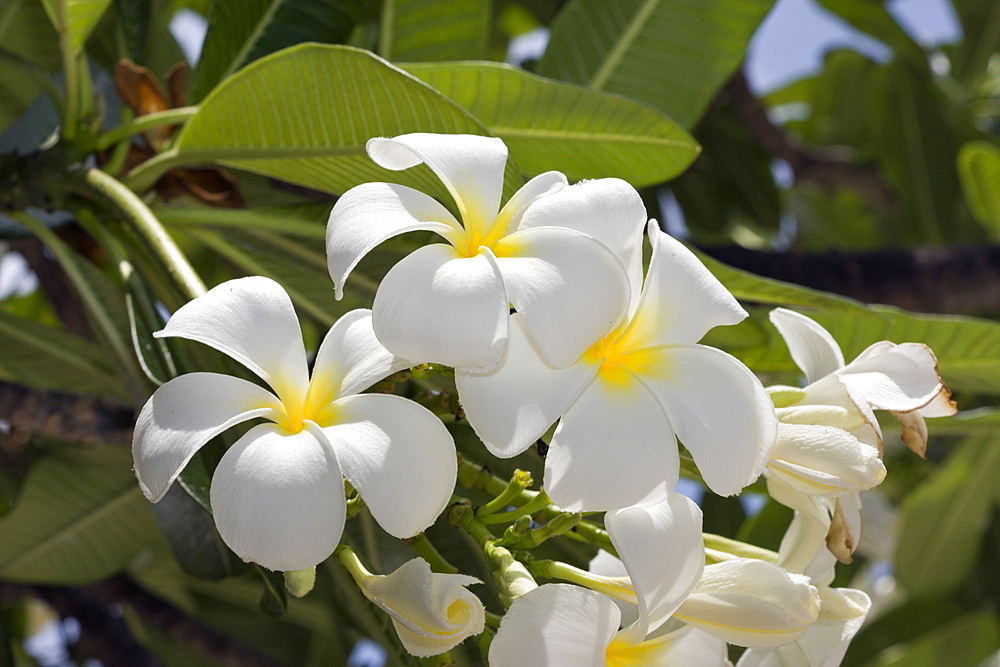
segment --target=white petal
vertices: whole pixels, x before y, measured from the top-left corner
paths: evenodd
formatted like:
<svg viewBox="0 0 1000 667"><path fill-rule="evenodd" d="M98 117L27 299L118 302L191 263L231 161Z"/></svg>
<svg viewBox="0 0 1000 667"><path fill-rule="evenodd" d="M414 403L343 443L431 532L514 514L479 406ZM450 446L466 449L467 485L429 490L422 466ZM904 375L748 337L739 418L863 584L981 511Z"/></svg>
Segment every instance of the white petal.
<svg viewBox="0 0 1000 667"><path fill-rule="evenodd" d="M343 477L335 455L308 430L290 435L274 424L261 424L251 429L225 453L214 474L210 496L215 522L225 543L241 558L278 571L295 571L315 566L331 554L339 541L345 520Z"/></svg>
<svg viewBox="0 0 1000 667"><path fill-rule="evenodd" d="M643 289L626 333L628 349L634 350L652 346L679 343L696 343L714 326L736 324L748 315L730 293L684 245L663 232L651 222L648 231L653 250Z"/></svg>
<svg viewBox="0 0 1000 667"><path fill-rule="evenodd" d="M623 180L610 178L580 182L534 204L525 212L520 229L546 226L570 228L591 236L605 245L618 257L626 269L633 298L637 299L642 287L642 237L648 218L645 207L637 191Z"/></svg>
<svg viewBox="0 0 1000 667"><path fill-rule="evenodd" d="M860 415L866 424L856 429L851 429L852 434L863 442L875 445L881 452L882 442L882 433L877 418L868 402L858 389L846 383L835 373L824 377L806 387L806 395L802 402L803 404L828 405L840 407L852 414ZM871 433L864 433L869 429L874 432L875 442L870 442Z"/></svg>
<svg viewBox="0 0 1000 667"><path fill-rule="evenodd" d="M553 366L566 367L574 362L588 349L617 326L625 314L629 297L627 277L620 262L605 246L581 233L559 228L537 228L517 232L499 241L494 247L499 268L511 303L524 320L543 357Z"/></svg>
<svg viewBox="0 0 1000 667"><path fill-rule="evenodd" d="M864 592L845 588L835 589L823 587L818 590L822 599L822 608L819 619L792 645L775 649L748 649L737 663L737 667L779 667L804 665L808 667L839 667L851 640L861 627L872 602Z"/></svg>
<svg viewBox="0 0 1000 667"><path fill-rule="evenodd" d="M554 369L546 364L531 341L524 322L517 313L510 317L509 337L503 359L495 370L487 374L477 374L458 369L455 375L456 386L467 420L490 451L498 457L509 458L522 452L535 443L562 414L597 370L597 366L583 362L561 369Z"/></svg>
<svg viewBox="0 0 1000 667"><path fill-rule="evenodd" d="M775 308L769 315L770 319L784 339L791 355L796 364L805 375L807 383L812 383L844 366L844 359L841 349L830 333L815 321L797 312L782 308Z"/></svg>
<svg viewBox="0 0 1000 667"><path fill-rule="evenodd" d="M409 653L418 657L437 655L449 650L470 635L483 632L485 611L481 601L464 586L481 582L477 578L456 574L432 573L429 564L421 558L413 558L387 576L375 576L365 581L362 589L364 594L391 617L400 639Z"/></svg>
<svg viewBox="0 0 1000 667"><path fill-rule="evenodd" d="M606 650L619 626L619 611L609 598L593 591L567 584L546 584L516 599L504 616L489 651L489 664L493 667L525 667L525 657L531 655L536 664L548 667L606 667Z"/></svg>
<svg viewBox="0 0 1000 667"><path fill-rule="evenodd" d="M492 252L484 250L474 257L462 257L450 246L435 244L418 249L395 265L384 278L375 297L373 308L374 329L379 341L396 355L419 362L433 362L450 366L486 370L494 368L502 356L507 337L508 301Z"/></svg>
<svg viewBox="0 0 1000 667"><path fill-rule="evenodd" d="M472 135L415 133L395 137L370 139L366 147L371 158L382 167L394 170L403 170L425 162L442 181L458 205L466 230L473 235L486 229L497 216L502 192L504 171L507 158L507 148L500 139Z"/></svg>
<svg viewBox="0 0 1000 667"><path fill-rule="evenodd" d="M464 231L448 210L428 195L404 186L387 183L366 183L350 189L339 198L331 211L326 232L326 245L328 268L334 283L337 300L342 299L344 285L351 271L365 255L385 240L405 232L424 230L435 232L457 245L462 243Z"/></svg>
<svg viewBox="0 0 1000 667"><path fill-rule="evenodd" d="M135 469L141 490L150 501L158 502L197 450L211 439L233 425L255 418L279 419L282 412L281 403L268 391L246 380L214 373L190 373L170 380L157 389L141 410L136 423L132 447Z"/></svg>
<svg viewBox="0 0 1000 667"><path fill-rule="evenodd" d="M839 495L846 492L871 488L881 483L885 476L886 471L876 448L863 444L843 429L817 425L800 425L780 424L778 439L767 468L799 491L815 495Z"/></svg>
<svg viewBox="0 0 1000 667"><path fill-rule="evenodd" d="M687 597L699 582L704 568L705 554L702 533L702 511L692 500L678 493L671 493L667 499L650 506L634 507L607 513L605 520L608 533L625 566L635 591L640 608L640 617L638 622L619 633L619 638L626 643L638 644L650 633L662 625Z"/></svg>
<svg viewBox="0 0 1000 667"><path fill-rule="evenodd" d="M366 309L356 309L340 317L324 338L317 353L311 378L308 404L312 407L311 413L340 397L359 393L385 377L411 366L412 362L391 354L376 338L373 330L371 312Z"/></svg>
<svg viewBox="0 0 1000 667"><path fill-rule="evenodd" d="M600 548L597 554L588 564L588 571L594 574L606 577L615 577L628 578L628 573L624 564L619 558ZM636 623L639 617L639 605L634 601L629 601L611 596L612 600L621 611L621 625L626 628Z"/></svg>
<svg viewBox="0 0 1000 667"><path fill-rule="evenodd" d="M504 225L503 229L494 229L492 233L505 235L515 232L522 225L523 214L537 201L547 197L564 189L567 185L567 180L564 174L554 171L550 171L533 177L510 198L501 210L494 225Z"/></svg>
<svg viewBox="0 0 1000 667"><path fill-rule="evenodd" d="M308 387L308 370L300 327L291 301L284 289L270 278L254 276L227 281L181 307L171 317L164 329L154 335L158 337L176 336L201 342L225 353L241 363L265 380L283 401L293 404L303 401Z"/></svg>
<svg viewBox="0 0 1000 667"><path fill-rule="evenodd" d="M943 387L933 400L925 406L917 411L920 415L926 418L941 417L954 415L957 411L957 404L951 398L951 392L947 387Z"/></svg>
<svg viewBox="0 0 1000 667"><path fill-rule="evenodd" d="M731 665L727 659L727 643L691 626L682 626L667 633L650 638L634 650L638 652L644 650L644 654L637 655L633 667L726 667Z"/></svg>
<svg viewBox="0 0 1000 667"><path fill-rule="evenodd" d="M545 490L554 503L567 511L601 511L618 509L645 502L654 502L665 497L677 485L679 461L673 432L658 402L645 386L629 374L619 383L607 383L599 376L592 381L565 413L552 439L546 460L544 478Z"/></svg>
<svg viewBox="0 0 1000 667"><path fill-rule="evenodd" d="M644 358L640 377L654 393L681 441L692 454L705 481L715 493L725 496L737 493L760 475L773 448L777 431L777 422L770 398L755 375L735 358L714 348L698 345L678 345L643 350L635 354Z"/></svg>
<svg viewBox="0 0 1000 667"><path fill-rule="evenodd" d="M408 538L430 526L445 507L454 489L457 472L457 461L453 439L441 421L428 410L413 402L395 395L367 394L343 398L333 404L337 424L322 429L334 447L347 479L358 491L378 523L389 533L400 538Z"/></svg>
<svg viewBox="0 0 1000 667"><path fill-rule="evenodd" d="M706 566L701 582L676 613L676 617L730 643L742 646L777 646L791 642L801 636L818 617L820 606L820 599L816 588L810 585L808 577L788 573L780 567L764 561L740 558Z"/></svg>
<svg viewBox="0 0 1000 667"><path fill-rule="evenodd" d="M921 408L932 402L941 393L943 386L938 372L936 359L930 349L924 345L912 343L898 345L877 343L837 373L846 386L862 395L873 408L889 410L896 412L907 412Z"/></svg>

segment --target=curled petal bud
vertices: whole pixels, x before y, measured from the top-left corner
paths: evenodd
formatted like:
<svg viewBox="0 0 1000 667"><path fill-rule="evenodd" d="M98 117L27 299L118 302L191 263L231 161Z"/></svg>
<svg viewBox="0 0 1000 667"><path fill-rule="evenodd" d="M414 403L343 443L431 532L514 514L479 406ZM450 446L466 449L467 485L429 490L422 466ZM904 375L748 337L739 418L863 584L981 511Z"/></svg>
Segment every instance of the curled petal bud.
<svg viewBox="0 0 1000 667"><path fill-rule="evenodd" d="M818 619L821 597L805 575L792 574L773 564L753 559L735 559L705 567L701 582L674 615L680 620L733 644L754 647L779 646L796 640Z"/></svg>

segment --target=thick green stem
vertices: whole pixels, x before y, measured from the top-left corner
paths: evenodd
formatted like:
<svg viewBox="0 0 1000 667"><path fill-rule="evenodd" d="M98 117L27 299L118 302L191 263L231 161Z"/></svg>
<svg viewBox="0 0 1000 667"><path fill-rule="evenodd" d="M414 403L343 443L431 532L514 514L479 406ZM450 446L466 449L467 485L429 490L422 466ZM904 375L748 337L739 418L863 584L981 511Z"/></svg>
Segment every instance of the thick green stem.
<svg viewBox="0 0 1000 667"><path fill-rule="evenodd" d="M84 170L83 180L87 187L88 194L97 193L114 206L131 225L153 254L164 266L177 287L187 299L193 299L205 293L205 286L184 255L156 217L152 213L143 201L121 182L99 169L89 168Z"/></svg>
<svg viewBox="0 0 1000 667"><path fill-rule="evenodd" d="M627 576L617 577L612 577L597 575L560 561L548 560L538 560L528 562L528 569L535 576L568 581L628 602L637 603L637 599L632 584Z"/></svg>
<svg viewBox="0 0 1000 667"><path fill-rule="evenodd" d="M492 500L477 509L476 514L480 519L494 513L511 505L514 501L520 497L522 492L530 486L533 482L532 476L529 472L518 469L514 472L506 488Z"/></svg>
<svg viewBox="0 0 1000 667"><path fill-rule="evenodd" d="M78 127L79 119L80 90L76 55L73 47L68 4L68 0L57 0L56 7L60 50L62 61L65 86L65 102L63 112L62 138L70 142L75 138Z"/></svg>
<svg viewBox="0 0 1000 667"><path fill-rule="evenodd" d="M167 125L175 125L183 123L198 111L198 107L191 106L165 110L161 112L148 114L122 124L102 134L96 139L96 150L103 150L133 135L151 129Z"/></svg>
<svg viewBox="0 0 1000 667"><path fill-rule="evenodd" d="M127 188L135 192L144 192L150 188L165 174L171 169L184 164L185 160L181 157L176 149L172 149L163 152L137 166L124 178L123 183Z"/></svg>
<svg viewBox="0 0 1000 667"><path fill-rule="evenodd" d="M451 574L456 574L461 573L459 569L446 560L424 533L421 533L415 537L404 540L414 551L418 555L429 563L432 571L440 573Z"/></svg>

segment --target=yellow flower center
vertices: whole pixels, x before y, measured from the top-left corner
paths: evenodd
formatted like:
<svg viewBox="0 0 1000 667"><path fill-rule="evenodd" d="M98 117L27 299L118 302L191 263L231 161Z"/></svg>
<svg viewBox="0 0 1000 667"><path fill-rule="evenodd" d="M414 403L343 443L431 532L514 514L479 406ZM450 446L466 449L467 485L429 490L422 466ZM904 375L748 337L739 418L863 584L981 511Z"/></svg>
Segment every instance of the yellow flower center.
<svg viewBox="0 0 1000 667"><path fill-rule="evenodd" d="M608 667L641 667L652 663L651 659L657 651L658 645L644 642L636 646L625 645L615 638L608 647L606 653L606 663Z"/></svg>
<svg viewBox="0 0 1000 667"><path fill-rule="evenodd" d="M611 384L624 385L630 382L633 374L640 375L647 374L652 366L653 362L651 355L643 350L631 351L628 335L622 335L621 327L596 343L584 353L583 358L593 364L600 362L598 377Z"/></svg>

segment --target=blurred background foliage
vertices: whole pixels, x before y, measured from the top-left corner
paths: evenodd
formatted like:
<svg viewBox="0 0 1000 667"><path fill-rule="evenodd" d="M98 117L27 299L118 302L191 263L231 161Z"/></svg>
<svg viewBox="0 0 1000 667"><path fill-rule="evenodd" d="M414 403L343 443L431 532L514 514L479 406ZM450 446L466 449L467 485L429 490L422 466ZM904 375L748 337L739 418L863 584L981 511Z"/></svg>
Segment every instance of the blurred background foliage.
<svg viewBox="0 0 1000 667"><path fill-rule="evenodd" d="M768 383L798 383L797 371L765 313L776 304L803 310L830 329L849 359L876 340L923 341L933 348L962 411L956 418L932 420L926 461L909 455L887 423L887 482L865 496L865 529L854 563L839 570L838 583L866 589L876 605L843 661L844 666L1000 665L1000 415L995 406L1000 383L1000 145L1000 2L951 0L961 34L939 46L916 41L879 0L809 0L879 45L879 49L831 48L816 72L761 92L748 83L744 62L749 42L774 4L763 0L246 0L5 0L0 9L0 226L4 251L0 335L0 665L85 663L219 665L365 664L358 639L382 641L388 664L408 664L385 620L363 599L336 563L319 567L317 589L304 600L288 599L270 574L237 561L216 536L205 500L210 471L233 436L219 438L197 456L163 503L150 507L134 482L128 445L134 413L160 381L194 368L244 373L222 357L190 343L152 339L167 314L192 296L141 220L147 213L166 228L208 286L246 273L270 276L284 285L296 303L310 350L340 313L370 303L379 279L396 260L428 237L415 233L385 243L353 273L344 301L334 301L323 246L326 216L337 194L363 181L392 179L449 199L426 167L391 174L373 165L363 152L366 139L418 130L499 135L510 148L507 194L533 175L556 168L574 180L615 176L640 187L651 216L694 245L714 272L750 310L751 318L706 340L740 357ZM791 515L757 486L738 500L704 495L706 530L775 549ZM483 448L460 419L451 378L435 373L382 388L414 397L443 416L469 460L484 462ZM386 572L413 555L362 513L347 532L376 570ZM461 571L490 580L474 547L443 521L427 533ZM196 15L208 21L203 50L190 66L169 25ZM566 539L551 542L552 555L583 566L594 553L590 545ZM534 451L490 466L500 478L520 467L541 476L541 459ZM453 653L460 664L477 664L476 646Z"/></svg>

